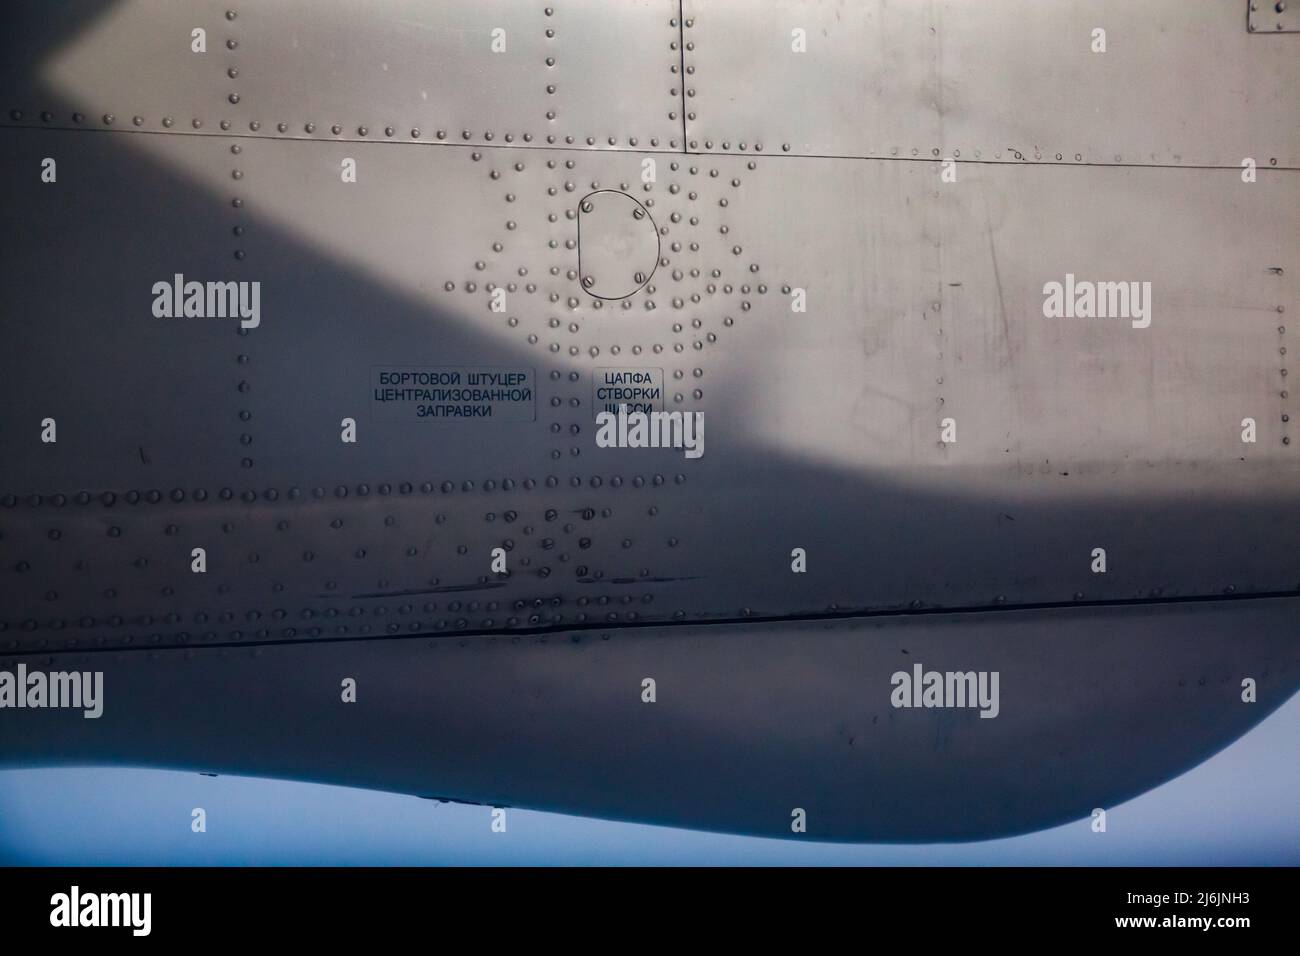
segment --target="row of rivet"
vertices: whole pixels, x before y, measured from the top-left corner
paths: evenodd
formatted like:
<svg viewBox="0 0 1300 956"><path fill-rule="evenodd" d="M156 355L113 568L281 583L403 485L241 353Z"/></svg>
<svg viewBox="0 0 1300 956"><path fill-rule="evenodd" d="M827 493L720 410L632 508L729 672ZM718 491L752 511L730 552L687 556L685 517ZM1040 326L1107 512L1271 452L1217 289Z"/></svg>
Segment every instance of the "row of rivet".
<svg viewBox="0 0 1300 956"><path fill-rule="evenodd" d="M475 621L464 618L429 621L415 620L403 625L395 622L388 624L384 630L392 634L400 633L404 628L411 633L447 630L489 630L500 627L508 628L553 627L565 624L566 616L558 613L546 614L535 613L523 618L512 616L502 621L491 618ZM126 635L114 640L114 646L134 646L138 640L158 645L167 640L187 644L192 639L189 631L174 634ZM225 640L240 641L245 639L266 640L273 637L292 638L299 636L299 628L287 627L274 632L265 627L249 633L238 630L226 632ZM355 634L369 635L375 629L370 623L354 626L340 624L333 628L333 633L340 636ZM636 611L621 613L612 611L605 614L603 620L609 623L641 621L643 617ZM198 635L200 642L215 643L223 637L215 631L208 631ZM311 637L319 637L327 633L325 628L315 626L303 629L301 633ZM48 648L50 640L42 638L32 642L27 652ZM580 625L591 622L591 616L584 612L577 612L571 620ZM76 638L67 638L62 643L63 648L74 648L84 643ZM9 640L7 646L10 652L20 652L20 640ZM103 647L110 639L100 635L92 642ZM666 620L666 615L656 619Z"/></svg>
<svg viewBox="0 0 1300 956"><path fill-rule="evenodd" d="M606 137L547 134L544 138L546 145L584 145L594 147L600 142L614 148L625 142L628 148L639 148L642 138L629 136L624 139L611 135ZM521 133L505 132L500 137L505 144L514 144L517 138L527 144L533 143L536 137L530 132ZM497 140L497 133L490 129L477 134L483 142L477 145L491 144ZM461 129L459 137L464 144L475 145L475 132L469 129ZM176 118L166 114L158 120L161 127L171 131L176 125ZM433 134L436 140L445 141L456 136L447 129L439 128ZM220 132L235 132L235 125L229 118L218 121ZM309 120L301 125L303 132L311 136L317 132L318 124ZM275 124L275 130L280 134L288 134L293 124L281 121ZM408 134L412 140L420 140L425 136L421 127L411 127ZM25 114L22 109L10 109L9 116L13 122L21 122ZM260 133L263 125L259 120L251 120L246 124L249 132ZM356 135L361 138L369 138L371 128L364 124L356 127ZM330 133L336 137L343 137L345 127L336 123L329 126ZM74 111L71 115L73 124L83 125L87 119L83 113ZM105 126L115 126L117 116L106 112L101 119ZM392 124L383 127L384 136L391 139L397 136L398 130ZM43 122L50 123L56 121L53 111L42 111L39 115ZM147 122L146 116L133 115L132 125L143 128ZM205 124L203 119L196 117L189 122L193 130L202 130ZM656 149L660 147L660 137L649 137L647 141L650 147ZM672 139L668 148L677 149L677 140ZM231 94L233 103L238 102L238 94Z"/></svg>
<svg viewBox="0 0 1300 956"><path fill-rule="evenodd" d="M106 507L112 507L119 499L119 492L107 491L96 494L84 490L74 495L59 494L49 495L34 494L21 496L12 493L0 496L0 506L12 508L22 503L33 507L45 505L60 507L70 503L85 505L97 500ZM143 492L133 490L120 494L121 499L131 505L144 501L155 505L167 498L176 504L185 501L206 502L212 495L205 489L196 489L188 494L184 489L175 488L167 495L156 489ZM460 491L471 492L477 487L488 493L500 490L509 492L519 487L530 491L539 486L535 479L526 478L521 481L507 478L499 482L489 478L478 485L471 479L459 483ZM568 486L577 488L588 482L592 488L607 484L614 488L622 487L626 481L619 474L604 479L600 476L592 476L586 481L578 476L570 476ZM269 502L280 499L280 491L273 488L260 493L248 489L237 496L243 501L251 504L261 498ZM655 474L648 479L640 475L632 476L630 483L633 487L642 488L648 483L654 486L663 485L667 479L661 474ZM224 486L215 496L224 502L236 498L236 491ZM304 497L303 489L295 486L284 492L287 500L298 500ZM396 487L400 495L414 494L416 486L411 482L403 482ZM392 484L385 482L377 485L374 490L381 495L390 495L395 488ZM363 482L355 486L355 494L363 497L371 494L371 485ZM333 489L334 497L345 498L350 494L349 486L341 484ZM437 487L445 494L454 492L458 486L453 481L444 481ZM560 486L560 477L550 475L542 483L547 489ZM421 493L430 494L436 489L433 482L425 481L418 486ZM326 497L327 491L323 486L315 486L310 493L316 499ZM685 483L685 475L679 473L672 478L677 485Z"/></svg>
<svg viewBox="0 0 1300 956"><path fill-rule="evenodd" d="M617 136L600 137L548 134L544 137L547 145L596 147L599 142L613 148L643 148L638 137L629 135L625 140ZM828 156L817 152L818 158L866 159L908 159L903 148L894 145L886 151L845 153ZM1068 153L1046 151L1036 148L1032 160L1019 150L1007 150L1007 160L1040 162L1045 161L1066 162ZM705 139L702 146L699 140L689 140L689 148L692 152L733 151L732 141ZM912 158L924 161L942 157L961 158L962 149L930 148L928 157L922 157L922 148L912 147L909 152ZM496 133L490 130L479 133L482 143L476 143L474 130L462 129L459 138L467 145L486 145L496 141ZM984 150L976 147L973 151L974 160L987 162L1002 161L1004 151L1000 148L993 150L993 160L985 159ZM740 141L733 147L740 151L764 152L764 143ZM1094 164L1100 160L1086 159L1083 153L1075 152L1072 157L1077 163ZM176 120L169 115L160 119L160 126L172 130ZM367 139L371 130L366 124L356 127L356 136ZM218 124L221 131L228 132L235 128L230 119L222 119ZM11 109L9 115L14 122L20 122L25 114L21 109ZM335 137L343 136L344 126L336 123L328 127ZM421 140L424 132L418 127L411 127L409 136L414 140ZM102 118L104 125L111 126L117 121L114 113L105 113ZM310 136L319 128L315 122L306 122L302 128ZM257 134L262 128L261 121L248 121L248 130ZM435 133L436 140L445 141L451 135L447 129L439 129ZM292 124L280 121L275 128L281 134L287 134ZM391 139L397 135L397 128L388 124L382 132ZM76 112L72 114L72 121L81 126L85 121L85 114ZM507 131L501 138L507 145L515 142L516 134ZM44 110L40 115L43 122L54 122L55 114ZM145 117L136 114L131 121L140 128L147 122ZM204 121L196 117L191 120L192 129L199 130L204 127ZM522 133L519 137L525 144L534 142L533 133ZM659 149L660 137L649 137L649 148ZM1109 162L1121 165L1125 162L1122 154L1114 154ZM784 141L780 146L783 153L792 154L793 145ZM1149 165L1165 165L1164 161L1153 153ZM669 139L667 149L678 149L678 139ZM1272 156L1268 161L1271 167L1278 167L1278 159ZM1181 162L1181 155L1169 156L1175 165ZM1240 169L1237 164L1220 167L1226 169ZM1137 161L1128 165L1148 165L1147 161Z"/></svg>
<svg viewBox="0 0 1300 956"><path fill-rule="evenodd" d="M235 195L232 199L236 220L232 227L237 246L241 246L246 227L241 220L243 215L243 199ZM247 426L253 415L248 407L240 407L237 415L243 427L239 436L240 446L245 449L253 444L253 436ZM251 389L246 370L236 385L239 405L247 405L247 396ZM246 367L252 360L245 343L236 356L237 363ZM227 69L227 76L233 81L239 77L239 67L231 60ZM255 462L246 452L241 456L240 464L243 469L251 469ZM231 171L231 178L237 182L243 181L244 171L238 164ZM242 155L243 145L233 142L230 146L230 153L236 157ZM242 247L236 247L233 254L236 261L243 261L247 255ZM238 48L238 40L231 36L226 42L227 49L233 52ZM233 90L228 96L228 101L233 105L238 105L241 96ZM239 336L247 338L250 330L241 326L235 330ZM236 11L228 10L226 15L228 21L234 21L238 15Z"/></svg>
<svg viewBox="0 0 1300 956"><path fill-rule="evenodd" d="M254 609L241 612L230 610L197 611L189 615L172 612L165 614L141 614L128 618L116 613L100 618L84 615L73 621L55 618L42 622L30 617L18 623L0 622L0 632L12 630L31 633L40 630L115 628L130 626L151 627L157 624L175 625L184 623L187 616L192 624L233 623L241 615L246 623L254 623L266 617L276 621L285 620L291 612L283 608L276 608L268 612ZM518 598L507 602L449 601L444 609L452 613L485 611L492 614L505 605L521 612L531 606L537 610L547 605L557 608L565 606L570 601L559 594L544 598ZM332 606L322 609L303 607L296 612L299 619L308 621L321 617L332 619L345 615L353 618L362 616L368 612L374 617L384 617L394 612L403 617L416 612L415 604L405 603L395 607L380 605L367 608L357 604L345 609ZM615 600L610 595L584 596L571 600L578 608L593 605L605 607ZM629 605L638 601L647 605L654 601L653 593L645 592L640 595L624 594L617 597L617 603ZM431 613L439 609L436 601L423 602L422 608L425 613ZM642 571L642 577L648 577L648 572ZM278 591L283 591L285 586L279 585ZM590 583L600 583L597 578Z"/></svg>
<svg viewBox="0 0 1300 956"><path fill-rule="evenodd" d="M463 617L450 622L446 619L426 623L420 620L409 622L405 628L413 634L430 629L444 630L450 627L456 630L475 629L489 630L499 626L510 628L529 627L553 627L564 623L565 616L557 613L547 614L533 613L525 619L512 616L500 624L492 617L474 623ZM943 611L946 605L916 600L909 602L875 607L831 604L823 612L848 618L866 613L904 611L908 610ZM604 620L614 623L621 619L627 622L684 621L688 615L684 609L676 609L672 613L644 618L633 610L621 616L616 612L607 613ZM191 636L187 631L175 634L140 635L140 639L156 645L161 644L165 638L184 644L189 643ZM227 632L226 639L236 641L249 637L258 641L273 637L270 629L262 628L247 635L239 630ZM19 640L11 640L6 643L9 650L29 654L50 645L47 639L41 638L32 642L32 646L20 652ZM333 607L321 613L327 617L336 617L345 613L354 618L365 613L363 608L353 607L345 612ZM594 603L607 606L610 597L602 595L598 598L579 597L575 603L584 607ZM998 595L980 605L962 605L994 607L1007 605L1006 595ZM138 635L125 635L115 640L115 646L135 646ZM692 616L702 621L724 617L716 612L695 612ZM1162 588L1136 594L1136 600L1163 596ZM298 636L298 628L288 627L278 631L278 637L291 638ZM201 640L214 643L221 638L216 631L208 631L199 636ZM301 632L312 637L318 637L325 633L322 627L310 627ZM759 612L744 606L738 613L741 618L754 618ZM588 624L589 616L581 611L574 616L574 624ZM346 635L354 632L347 624L335 627L335 634ZM400 633L404 625L391 623L386 626L387 633ZM78 639L70 638L62 642L65 649L82 645ZM356 627L356 633L369 634L374 630L368 623ZM1236 585L1228 585L1220 592L1228 597L1238 592ZM110 640L102 635L94 638L93 645L105 646ZM385 616L389 609L376 607L371 612L377 616ZM24 629L30 632L41 625L25 621ZM1083 592L1073 592L1072 601L1084 601ZM412 612L411 605L404 605L398 611L404 615ZM643 603L653 602L653 595L645 594L641 599ZM555 607L564 602L558 596L550 601ZM114 617L112 626L121 626L126 622ZM631 595L623 595L622 604L632 603ZM223 612L222 619L228 622L232 612ZM516 610L525 602L515 601ZM1296 585L1295 593L1300 593L1300 585ZM468 646L463 640L460 646ZM312 612L304 618L310 619Z"/></svg>

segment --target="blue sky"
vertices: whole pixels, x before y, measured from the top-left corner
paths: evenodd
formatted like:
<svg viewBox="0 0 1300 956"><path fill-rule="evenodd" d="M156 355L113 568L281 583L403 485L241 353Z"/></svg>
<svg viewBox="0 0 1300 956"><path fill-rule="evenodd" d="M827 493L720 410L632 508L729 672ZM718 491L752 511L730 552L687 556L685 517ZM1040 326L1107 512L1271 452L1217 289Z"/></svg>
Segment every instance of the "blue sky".
<svg viewBox="0 0 1300 956"><path fill-rule="evenodd" d="M490 831L490 808L442 804L411 797L346 788L259 779L120 768L16 770L0 771L0 862L47 865L533 865L636 864L659 865L856 865L1221 865L1300 865L1300 696L1295 696L1254 729L1206 762L1170 782L1109 811L1107 833L1094 834L1086 820L1020 837L968 844L928 845L847 845L752 838L509 810L505 834ZM191 809L206 809L208 832L191 833Z"/></svg>

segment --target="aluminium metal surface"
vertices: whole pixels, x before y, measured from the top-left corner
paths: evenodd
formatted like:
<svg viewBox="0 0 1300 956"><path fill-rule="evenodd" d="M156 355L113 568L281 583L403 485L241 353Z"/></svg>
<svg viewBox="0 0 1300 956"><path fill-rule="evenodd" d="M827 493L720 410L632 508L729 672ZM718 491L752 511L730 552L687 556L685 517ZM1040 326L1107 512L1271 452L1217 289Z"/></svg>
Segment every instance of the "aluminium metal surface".
<svg viewBox="0 0 1300 956"><path fill-rule="evenodd" d="M412 778L379 760L355 764L354 781L468 799L761 832L789 831L784 790L748 802L749 776L791 773L826 789L844 772L837 719L866 730L852 697L888 671L877 644L948 615L932 655L1060 688L1091 634L1152 639L1157 672L1146 696L1110 701L1119 722L1156 719L1175 702L1196 729L1180 747L1154 736L1151 773L1097 771L1100 749L1062 758L1101 800L1158 782L1250 725L1228 706L1243 668L1260 676L1264 713L1295 688L1294 596L1300 589L1300 467L1289 384L1300 246L1295 37L1250 35L1236 3L661 3L173 3L11 4L0 76L1 315L14 347L0 352L0 651L26 661L101 657L142 688L178 660L197 662L171 690L202 703L244 673L217 663L273 654L281 681L309 681L384 655L377 681L446 681L501 712ZM628 717L647 660L678 686L680 746L739 745L747 775L681 760L682 803L650 805L628 766L610 786L564 788L589 755L659 732ZM646 372L664 410L703 412L706 453L600 447L594 441L600 377L611 370ZM384 371L403 368L517 375L530 392L491 420L430 421L375 394ZM538 716L505 703L534 690L529 667L568 667L555 643L586 647L604 637L636 649L586 671L589 688L491 766L468 757ZM905 786L892 816L873 817L850 789L821 803L825 838L912 838L1008 833L1010 819L908 817ZM1044 284L1066 278L1151 282L1151 324L1043 317ZM154 317L152 286L175 277L261 283L261 321ZM328 733L243 756L200 734L214 768L346 781ZM1025 729L1060 716L1024 711L962 727L970 754L996 761L1014 738L1036 755L1061 753L1061 740ZM1 741L0 760L94 757L90 728L30 724ZM800 653L807 677L787 706L811 720L788 733L726 731L729 693L752 725ZM142 730L132 709L101 754L195 766L204 754ZM951 727L951 716L872 714L899 737L872 740L895 756ZM416 658L429 639L441 648L491 648L492 661L443 676ZM1117 637L1108 665L1121 682L1147 677L1152 660ZM1051 792L1023 821L1050 822L1089 808ZM1118 732L1083 694L1065 697L1084 730ZM916 774L953 772L942 750L918 756ZM1222 648L1236 621L1251 647L1237 662ZM547 747L572 759L550 776L533 763ZM607 740L574 731L576 716L610 728ZM507 549L509 575L489 569L494 547ZM721 663L764 679L728 684ZM853 780L878 788L870 755ZM1205 696L1162 698L1191 679ZM192 29L207 30L207 53L190 52ZM43 419L58 421L58 442L40 442ZM792 770L780 758L803 746L811 756ZM1096 26L1107 30L1107 53L1088 48ZM191 549L202 546L209 568L192 574ZM806 30L807 53L790 50L792 29ZM344 419L356 421L357 443L339 441ZM1257 422L1258 442L1241 442L1244 418ZM444 729L473 717L437 709ZM793 549L805 549L807 573L791 572ZM1187 657L1163 662L1182 634ZM1008 607L1058 606L1027 618Z"/></svg>

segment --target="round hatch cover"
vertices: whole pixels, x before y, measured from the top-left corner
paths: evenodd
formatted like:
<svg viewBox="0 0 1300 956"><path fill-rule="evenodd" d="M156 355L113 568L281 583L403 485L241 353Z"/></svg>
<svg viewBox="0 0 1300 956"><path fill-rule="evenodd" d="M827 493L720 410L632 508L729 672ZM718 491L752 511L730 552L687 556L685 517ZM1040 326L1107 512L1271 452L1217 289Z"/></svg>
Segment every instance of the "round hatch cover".
<svg viewBox="0 0 1300 956"><path fill-rule="evenodd" d="M618 190L599 190L587 194L578 203L578 269L580 282L586 294L603 299L623 299L640 290L650 279L658 264L660 248L658 230L647 209L632 196Z"/></svg>

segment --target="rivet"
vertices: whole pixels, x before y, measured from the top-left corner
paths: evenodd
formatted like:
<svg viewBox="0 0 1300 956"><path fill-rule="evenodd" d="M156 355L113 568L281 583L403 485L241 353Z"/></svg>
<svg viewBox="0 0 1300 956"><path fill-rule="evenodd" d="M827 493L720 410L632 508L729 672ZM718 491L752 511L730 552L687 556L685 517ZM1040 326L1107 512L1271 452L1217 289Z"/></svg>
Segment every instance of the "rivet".
<svg viewBox="0 0 1300 956"><path fill-rule="evenodd" d="M331 132L335 135L341 134L341 126L336 124L331 127Z"/></svg>
<svg viewBox="0 0 1300 956"><path fill-rule="evenodd" d="M237 104L240 102L240 98L239 94L235 93L231 93L228 97L228 101L232 104Z"/></svg>
<svg viewBox="0 0 1300 956"><path fill-rule="evenodd" d="M103 116L103 121L105 125L112 125L115 119L115 115L110 113Z"/></svg>

